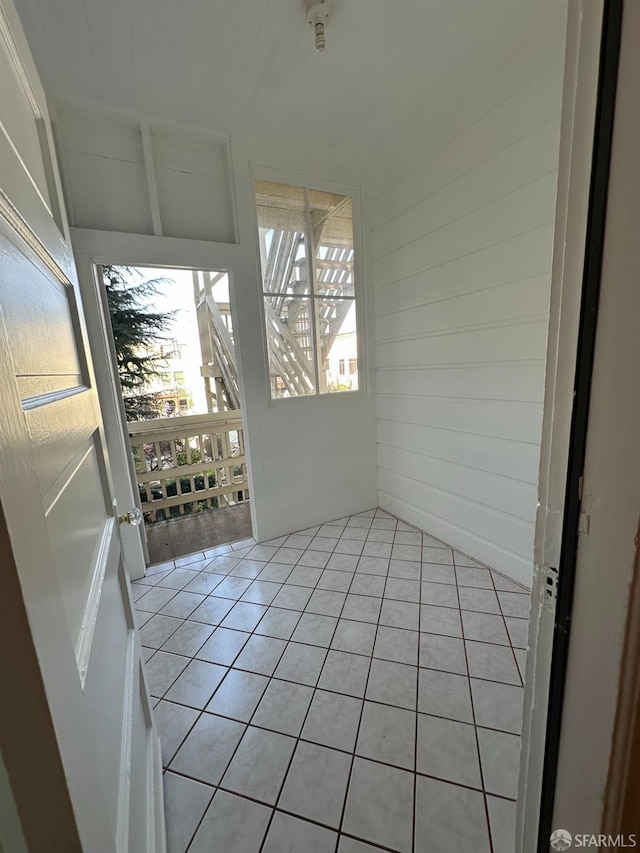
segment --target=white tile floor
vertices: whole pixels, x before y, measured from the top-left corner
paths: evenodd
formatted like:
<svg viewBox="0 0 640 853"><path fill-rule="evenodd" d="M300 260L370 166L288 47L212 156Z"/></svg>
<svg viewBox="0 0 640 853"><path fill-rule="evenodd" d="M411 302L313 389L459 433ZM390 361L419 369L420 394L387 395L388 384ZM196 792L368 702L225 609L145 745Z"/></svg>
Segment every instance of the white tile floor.
<svg viewBox="0 0 640 853"><path fill-rule="evenodd" d="M364 853L376 850L423 853L512 853L528 604L527 590L378 509L258 545L247 540L157 566L133 586L147 660L147 673L162 740L169 853Z"/></svg>

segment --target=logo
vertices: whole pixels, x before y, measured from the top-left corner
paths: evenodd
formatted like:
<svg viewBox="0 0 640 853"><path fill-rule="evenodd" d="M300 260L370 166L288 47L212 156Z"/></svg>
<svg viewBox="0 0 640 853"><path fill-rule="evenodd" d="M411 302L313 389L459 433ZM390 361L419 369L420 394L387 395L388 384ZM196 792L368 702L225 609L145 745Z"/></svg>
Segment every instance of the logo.
<svg viewBox="0 0 640 853"><path fill-rule="evenodd" d="M571 834L567 831L563 829L558 829L553 832L551 836L550 843L553 850L558 851L567 851L572 845L573 840Z"/></svg>
<svg viewBox="0 0 640 853"><path fill-rule="evenodd" d="M550 846L553 851L566 851L570 848L596 848L600 850L615 848L638 848L638 842L636 834L625 835L619 834L615 836L602 834L573 834L563 829L557 829L550 836Z"/></svg>

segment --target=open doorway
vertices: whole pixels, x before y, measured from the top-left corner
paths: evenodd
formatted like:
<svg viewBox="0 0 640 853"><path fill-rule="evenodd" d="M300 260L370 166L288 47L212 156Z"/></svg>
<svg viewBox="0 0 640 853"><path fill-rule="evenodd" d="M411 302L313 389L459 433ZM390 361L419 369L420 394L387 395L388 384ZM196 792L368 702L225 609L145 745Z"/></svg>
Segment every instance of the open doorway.
<svg viewBox="0 0 640 853"><path fill-rule="evenodd" d="M230 304L228 272L106 265L101 267L114 341L119 384L133 464L136 497L142 516L150 565L252 537L248 479L233 323Z"/></svg>

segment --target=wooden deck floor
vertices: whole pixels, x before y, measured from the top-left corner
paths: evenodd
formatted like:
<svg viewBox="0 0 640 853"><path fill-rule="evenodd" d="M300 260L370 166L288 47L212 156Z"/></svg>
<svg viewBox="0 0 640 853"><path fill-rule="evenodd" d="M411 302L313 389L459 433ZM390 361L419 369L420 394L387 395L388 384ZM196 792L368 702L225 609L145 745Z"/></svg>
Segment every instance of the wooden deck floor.
<svg viewBox="0 0 640 853"><path fill-rule="evenodd" d="M252 535L249 501L237 505L160 522L148 526L147 530L150 564L159 563L191 553L247 538Z"/></svg>

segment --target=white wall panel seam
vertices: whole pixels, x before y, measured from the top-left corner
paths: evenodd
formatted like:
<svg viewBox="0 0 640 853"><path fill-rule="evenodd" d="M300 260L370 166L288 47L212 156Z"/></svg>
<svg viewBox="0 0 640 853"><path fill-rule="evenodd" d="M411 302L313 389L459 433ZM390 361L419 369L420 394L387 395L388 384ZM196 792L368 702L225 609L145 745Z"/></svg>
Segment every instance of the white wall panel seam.
<svg viewBox="0 0 640 853"><path fill-rule="evenodd" d="M546 229L551 230L554 221L550 219L532 227L528 227L508 235L502 239L470 249L457 255L440 259L436 262L431 264L426 264L418 268L401 275L398 275L382 284L376 284L375 277L375 270L376 264L374 264L374 281L373 285L376 290L391 286L420 274L433 269L446 266L456 260L466 258L503 244L522 236Z"/></svg>
<svg viewBox="0 0 640 853"><path fill-rule="evenodd" d="M391 310L376 312L376 319L387 317L418 308L448 302L469 295L480 293L486 293L504 287L520 284L527 281L531 281L551 274L551 267L546 267L532 275L526 275L515 279L511 278L507 280L494 282L452 291L446 294L439 294L419 301L407 302Z"/></svg>

